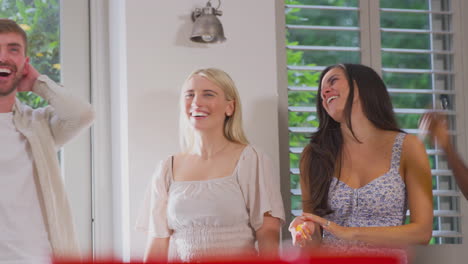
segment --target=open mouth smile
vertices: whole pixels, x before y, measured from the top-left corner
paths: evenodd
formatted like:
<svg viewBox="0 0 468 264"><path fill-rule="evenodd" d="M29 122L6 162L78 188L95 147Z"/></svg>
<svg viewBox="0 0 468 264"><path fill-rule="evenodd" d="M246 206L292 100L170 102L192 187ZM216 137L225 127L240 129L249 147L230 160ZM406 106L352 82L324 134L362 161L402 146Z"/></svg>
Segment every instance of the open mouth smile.
<svg viewBox="0 0 468 264"><path fill-rule="evenodd" d="M0 77L8 77L12 74L12 70L8 68L0 68Z"/></svg>
<svg viewBox="0 0 468 264"><path fill-rule="evenodd" d="M191 116L194 117L207 117L208 115L208 113L199 111L193 111L192 113L191 111Z"/></svg>
<svg viewBox="0 0 468 264"><path fill-rule="evenodd" d="M339 96L331 96L326 100L327 104L327 105L331 103L331 101L337 98L339 98Z"/></svg>

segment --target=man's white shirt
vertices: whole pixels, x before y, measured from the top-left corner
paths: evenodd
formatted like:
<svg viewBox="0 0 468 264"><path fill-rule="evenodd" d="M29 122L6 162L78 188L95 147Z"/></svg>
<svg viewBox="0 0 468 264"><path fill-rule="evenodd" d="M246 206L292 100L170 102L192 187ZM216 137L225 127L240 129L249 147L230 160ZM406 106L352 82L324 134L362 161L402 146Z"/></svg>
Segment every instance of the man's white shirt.
<svg viewBox="0 0 468 264"><path fill-rule="evenodd" d="M34 174L34 163L29 144L25 137L15 128L13 121L13 113L0 113L0 232L0 263L50 263L51 248L39 200L37 181Z"/></svg>

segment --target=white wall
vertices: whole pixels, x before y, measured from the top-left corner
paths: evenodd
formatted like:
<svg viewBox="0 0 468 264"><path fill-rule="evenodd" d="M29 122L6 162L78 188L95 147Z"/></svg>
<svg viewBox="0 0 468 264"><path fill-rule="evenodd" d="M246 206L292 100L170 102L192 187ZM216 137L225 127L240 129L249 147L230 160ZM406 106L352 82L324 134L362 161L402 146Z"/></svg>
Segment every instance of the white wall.
<svg viewBox="0 0 468 264"><path fill-rule="evenodd" d="M278 101L277 94L278 84L276 55L275 2L270 0L223 0L220 8L224 14L220 17L228 40L222 44L197 44L189 41L192 27L190 16L193 8L205 6L207 0L185 0L171 1L133 0L126 3L127 39L128 98L129 145L130 223L134 224L145 190L157 161L178 151L178 98L181 86L187 75L195 69L203 67L218 67L229 73L236 83L242 99L244 123L247 135L252 143L267 152L276 164L279 164L278 122L277 109ZM145 235L131 229L131 258L140 258L144 252ZM212 1L215 7L218 1Z"/></svg>
<svg viewBox="0 0 468 264"><path fill-rule="evenodd" d="M284 91L278 99L278 90L285 86L285 63L282 57L284 53L281 34L285 31L277 28L283 18L283 12L274 6L283 1L261 0L223 0L221 8L224 14L220 18L223 24L227 39L226 43L206 45L189 42L192 25L190 18L191 11L196 7L203 7L208 0L188 0L166 1L144 0L125 0L127 74L128 86L128 141L130 209L130 243L132 260L141 258L145 247L145 235L132 229L147 185L158 161L178 151L178 97L182 83L190 72L201 67L218 67L228 72L236 82L242 99L245 128L251 142L269 153L275 164L279 164L279 145L278 130L282 131L282 138L286 134L285 129L285 99L287 95ZM417 250L416 263L456 263L461 257L466 258L465 245L423 247ZM465 244L467 240L466 220L467 202L462 201L463 226ZM287 160L287 146L282 146L282 158ZM284 114L278 121L278 104ZM282 173L287 175L287 167L282 167ZM217 6L217 1L213 0L213 5Z"/></svg>

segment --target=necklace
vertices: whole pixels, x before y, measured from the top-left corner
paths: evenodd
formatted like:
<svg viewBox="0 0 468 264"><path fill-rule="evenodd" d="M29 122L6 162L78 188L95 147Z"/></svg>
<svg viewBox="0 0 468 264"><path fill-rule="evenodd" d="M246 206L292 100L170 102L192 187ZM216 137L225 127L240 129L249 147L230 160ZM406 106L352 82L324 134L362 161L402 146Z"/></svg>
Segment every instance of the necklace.
<svg viewBox="0 0 468 264"><path fill-rule="evenodd" d="M223 147L218 150L210 155L208 158L210 159L213 158L224 150L225 150L227 146L228 146L230 142L229 141L224 145L223 146Z"/></svg>

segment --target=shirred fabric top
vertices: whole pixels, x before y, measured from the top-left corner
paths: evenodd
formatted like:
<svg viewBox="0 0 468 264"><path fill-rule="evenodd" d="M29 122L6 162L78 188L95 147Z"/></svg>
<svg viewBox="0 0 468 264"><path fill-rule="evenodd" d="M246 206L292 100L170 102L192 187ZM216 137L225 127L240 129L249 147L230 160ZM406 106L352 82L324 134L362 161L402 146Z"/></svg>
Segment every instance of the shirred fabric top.
<svg viewBox="0 0 468 264"><path fill-rule="evenodd" d="M170 157L160 163L153 177L150 191L148 193L137 223L137 228L148 232L151 236L163 238L171 236L169 254L170 260L188 261L214 255L223 256L251 253L255 253L255 233L263 224L264 213L269 212L272 216L281 219L284 223L285 216L280 192L279 177L272 167L270 159L257 149L250 145L245 147L232 174L226 177L201 181L174 181L172 173L172 158Z"/></svg>

